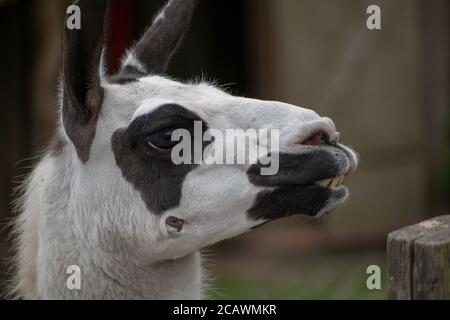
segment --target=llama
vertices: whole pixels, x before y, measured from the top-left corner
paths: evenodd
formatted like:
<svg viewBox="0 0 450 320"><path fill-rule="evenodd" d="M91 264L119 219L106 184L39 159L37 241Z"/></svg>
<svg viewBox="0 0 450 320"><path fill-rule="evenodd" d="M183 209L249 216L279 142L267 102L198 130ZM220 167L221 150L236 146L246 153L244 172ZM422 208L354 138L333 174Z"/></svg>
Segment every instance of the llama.
<svg viewBox="0 0 450 320"><path fill-rule="evenodd" d="M331 119L322 117L310 110L279 102L263 101L233 96L207 83L181 83L162 76L189 25L196 0L170 0L132 50L128 52L118 73L110 76L103 73L102 62L104 28L108 2L104 0L79 0L74 3L82 10L82 28L71 30L64 28L63 71L61 99L61 124L48 150L25 183L15 228L16 249L14 295L27 299L202 299L204 279L200 250L217 242L239 235L267 222L296 214L316 217L328 213L346 200L349 191L342 183L343 177L357 168L357 158L352 150L339 143L339 136ZM230 128L279 129L279 171L274 175L260 175L261 163L226 165L188 164L175 165L171 160L170 151L174 146L170 136L179 128L192 132L194 120L201 122L204 126L222 132ZM80 267L81 287L74 289L67 286L67 270L71 265Z"/></svg>

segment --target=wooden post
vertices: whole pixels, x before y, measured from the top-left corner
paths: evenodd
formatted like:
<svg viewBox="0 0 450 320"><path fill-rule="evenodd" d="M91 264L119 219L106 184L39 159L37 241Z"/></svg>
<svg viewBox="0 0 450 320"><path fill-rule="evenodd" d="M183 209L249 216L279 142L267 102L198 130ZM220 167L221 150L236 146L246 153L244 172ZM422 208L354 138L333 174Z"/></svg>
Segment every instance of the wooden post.
<svg viewBox="0 0 450 320"><path fill-rule="evenodd" d="M450 215L434 218L412 226L407 227L393 232L388 236L387 245L387 251L389 275L389 299L423 300L428 299L450 299Z"/></svg>

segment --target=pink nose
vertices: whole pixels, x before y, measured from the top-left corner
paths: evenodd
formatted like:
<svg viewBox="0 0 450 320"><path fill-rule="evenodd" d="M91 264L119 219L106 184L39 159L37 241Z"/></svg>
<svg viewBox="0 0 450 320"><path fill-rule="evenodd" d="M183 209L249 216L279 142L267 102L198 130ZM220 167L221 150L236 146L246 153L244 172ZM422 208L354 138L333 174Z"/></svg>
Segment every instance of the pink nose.
<svg viewBox="0 0 450 320"><path fill-rule="evenodd" d="M340 136L339 132L335 131L334 123L330 119L326 118L322 118L321 120L309 124L306 129L310 132L306 136L306 138L300 144L307 145L320 145L328 143L331 144L338 144Z"/></svg>

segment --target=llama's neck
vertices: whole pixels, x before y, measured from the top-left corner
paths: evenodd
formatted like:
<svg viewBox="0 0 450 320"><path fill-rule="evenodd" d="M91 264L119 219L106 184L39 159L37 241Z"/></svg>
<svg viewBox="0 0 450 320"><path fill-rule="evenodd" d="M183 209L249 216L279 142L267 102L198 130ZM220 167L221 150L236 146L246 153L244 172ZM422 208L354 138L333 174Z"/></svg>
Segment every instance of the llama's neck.
<svg viewBox="0 0 450 320"><path fill-rule="evenodd" d="M200 255L196 253L177 260L154 263L146 263L144 259L131 258L126 254L108 253L103 250L88 251L84 249L67 246L63 251L68 250L69 254L50 250L48 254L43 256L39 262L45 264L45 269L41 270L40 278L45 280L43 288L45 298L92 299L201 299L201 284ZM74 260L78 260L75 265L80 268L81 284L80 290L68 288L67 280L74 275L67 274L67 269ZM69 280L69 284L76 284ZM75 252L80 249L84 252Z"/></svg>
<svg viewBox="0 0 450 320"><path fill-rule="evenodd" d="M98 250L94 250L81 246L74 247L67 245L65 249L61 247L50 249L40 259L45 266L40 272L40 277L45 284L43 288L45 298L84 299L196 299L201 299L201 273L200 256L198 252L177 260L157 262L146 262L145 258L134 257L125 253L105 252L105 248ZM72 265L75 260L75 266L80 267L81 285L80 289L68 288L67 280L74 275L67 274L67 269ZM69 281L73 286L74 282Z"/></svg>
<svg viewBox="0 0 450 320"><path fill-rule="evenodd" d="M194 253L181 259L170 261L159 261L154 259L143 240L152 239L151 230L140 230L138 225L130 223L130 217L141 213L138 205L130 199L131 204L117 203L113 193L109 198L99 190L90 190L90 186L86 185L81 188L76 185L84 182L78 173L74 175L74 164L63 155L58 158L46 157L35 171L27 187L23 211L19 222L23 228L19 240L19 253L18 292L33 298L70 299L74 298L87 299L200 299L202 277L200 254ZM70 266L78 266L80 271L81 289L68 289L67 280L72 275L67 273ZM110 181L98 181L99 184L115 184ZM33 240L39 245L31 250ZM33 239L26 236L31 234L35 235Z"/></svg>

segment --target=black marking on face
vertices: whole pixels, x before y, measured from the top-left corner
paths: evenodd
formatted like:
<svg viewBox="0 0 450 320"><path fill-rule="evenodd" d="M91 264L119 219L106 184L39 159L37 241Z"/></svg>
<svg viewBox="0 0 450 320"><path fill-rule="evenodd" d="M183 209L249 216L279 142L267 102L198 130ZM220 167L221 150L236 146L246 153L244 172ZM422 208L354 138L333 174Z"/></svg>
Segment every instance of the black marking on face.
<svg viewBox="0 0 450 320"><path fill-rule="evenodd" d="M299 154L280 154L279 158L280 168L277 174L270 176L260 176L262 165L258 164L251 166L247 172L250 182L258 186L275 188L259 193L255 202L248 212L249 218L256 220L272 220L296 214L304 214L310 216L316 216L328 204L345 198L347 191L345 187L331 188L319 186L314 182L343 175L349 167L349 159L343 151L338 148L327 145L311 147Z"/></svg>
<svg viewBox="0 0 450 320"><path fill-rule="evenodd" d="M344 152L339 149L329 146L321 146L319 147L311 147L299 154L289 154L283 153L279 155L279 170L277 174L264 176L260 175L261 169L270 165L255 164L251 166L247 172L250 182L258 186L273 187L286 184L303 185L310 184L325 179L343 175L348 168L349 164L349 159Z"/></svg>
<svg viewBox="0 0 450 320"><path fill-rule="evenodd" d="M316 215L324 206L332 194L332 190L321 186L312 185L310 186L286 186L278 188L272 191L268 191L262 192L258 195L254 205L248 212L249 217L255 220L272 220L298 214L304 214L310 216Z"/></svg>
<svg viewBox="0 0 450 320"><path fill-rule="evenodd" d="M187 174L199 165L187 164L175 165L171 159L171 150L157 150L151 147L145 140L147 136L166 128L185 129L191 133L191 139L194 139L194 121L201 121L203 133L208 129L207 124L196 114L179 105L169 104L160 107L149 114L143 115L134 120L128 127L117 130L112 137L112 147L118 167L122 170L122 176L138 190L148 209L157 214L178 206L182 195L182 185ZM204 142L203 150L209 144ZM190 144L194 145L192 140Z"/></svg>

